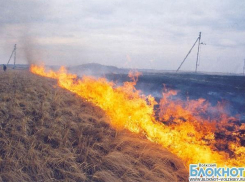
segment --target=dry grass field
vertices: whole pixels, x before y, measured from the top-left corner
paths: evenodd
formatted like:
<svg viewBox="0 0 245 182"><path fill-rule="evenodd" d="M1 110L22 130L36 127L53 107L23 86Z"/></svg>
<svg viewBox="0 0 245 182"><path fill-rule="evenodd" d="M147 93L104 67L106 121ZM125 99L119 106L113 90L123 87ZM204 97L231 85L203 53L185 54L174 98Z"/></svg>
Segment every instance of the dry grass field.
<svg viewBox="0 0 245 182"><path fill-rule="evenodd" d="M109 121L101 109L73 94L57 86L56 81L31 74L27 71L9 70L6 72L0 71L0 181L77 181L120 182L126 181L128 182L139 181L164 182L187 181L188 173L180 160L172 154L158 145L149 141L143 136L133 134L127 131L117 131L109 127Z"/></svg>

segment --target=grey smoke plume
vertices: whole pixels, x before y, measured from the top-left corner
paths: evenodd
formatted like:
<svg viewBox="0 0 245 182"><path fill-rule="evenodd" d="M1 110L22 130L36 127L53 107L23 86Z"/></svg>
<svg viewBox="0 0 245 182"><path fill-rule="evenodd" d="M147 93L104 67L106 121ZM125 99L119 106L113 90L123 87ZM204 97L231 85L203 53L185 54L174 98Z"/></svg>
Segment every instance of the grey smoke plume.
<svg viewBox="0 0 245 182"><path fill-rule="evenodd" d="M42 27L42 23L47 19L47 13L49 10L49 4L41 1L37 1L25 0L21 1L15 0L9 0L1 4L0 9L0 32L2 36L0 43L3 48L2 52L6 55L10 54L10 52L15 43L17 46L17 63L23 63L27 62L29 64L36 63L42 59L42 53L41 55L40 45L37 38L39 34L43 31ZM37 29L39 31L33 31Z"/></svg>
<svg viewBox="0 0 245 182"><path fill-rule="evenodd" d="M37 64L41 62L42 58L42 54L37 47L38 45L38 41L34 38L30 36L26 35L28 36L26 36L22 38L23 46L23 52L28 64L30 65L33 64Z"/></svg>

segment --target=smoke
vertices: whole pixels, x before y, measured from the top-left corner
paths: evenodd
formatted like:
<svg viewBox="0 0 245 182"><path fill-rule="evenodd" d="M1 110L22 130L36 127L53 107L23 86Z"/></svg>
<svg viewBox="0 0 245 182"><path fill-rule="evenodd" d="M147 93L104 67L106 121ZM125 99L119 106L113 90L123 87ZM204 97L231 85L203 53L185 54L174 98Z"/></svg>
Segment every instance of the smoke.
<svg viewBox="0 0 245 182"><path fill-rule="evenodd" d="M0 28L1 26L0 32L2 36L0 43L3 48L2 53L4 57L8 56L11 52L10 52L13 48L14 44L17 44L17 64L24 63L32 64L40 62L43 56L40 44L38 38L44 30L42 24L47 18L48 11L49 9L49 5L40 1L22 0L24 1L13 0L9 0L4 3L3 7L0 7L1 12L0 13Z"/></svg>
<svg viewBox="0 0 245 182"><path fill-rule="evenodd" d="M23 52L25 57L28 64L28 65L35 64L39 64L42 59L42 54L38 48L38 40L31 36L25 35L27 36L22 37L23 48Z"/></svg>

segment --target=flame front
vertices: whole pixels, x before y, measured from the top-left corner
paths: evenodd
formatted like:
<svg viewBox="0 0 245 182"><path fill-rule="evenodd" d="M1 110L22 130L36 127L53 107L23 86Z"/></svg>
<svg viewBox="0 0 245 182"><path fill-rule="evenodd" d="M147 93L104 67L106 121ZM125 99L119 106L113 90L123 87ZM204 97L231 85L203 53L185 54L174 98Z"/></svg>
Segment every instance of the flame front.
<svg viewBox="0 0 245 182"><path fill-rule="evenodd" d="M135 88L137 78L130 82L126 82L121 86L116 86L113 82L109 82L104 78L96 78L85 76L80 79L76 75L67 73L66 69L63 67L57 72L51 71L46 71L43 66L31 65L30 70L32 73L51 78L57 79L59 86L68 90L84 98L103 109L110 119L112 126L118 129L127 129L135 133L142 133L151 141L159 144L166 148L183 160L186 166L192 163L216 163L221 166L245 166L245 147L241 146L240 138L235 135L235 140L228 142L228 146L227 150L218 150L215 146L221 142L227 142L222 140L216 141L214 135L214 131L218 129L222 130L222 125L228 124L228 121L233 122L231 118L224 114L219 115L219 121L204 119L201 116L193 114L200 108L204 110L210 107L204 100L200 99L197 101L189 101L188 106L168 100L170 96L177 93L171 91L164 94L160 103L160 109L158 119L155 116L154 107L157 103L152 96L145 96ZM164 124L164 122L171 120L172 117L174 120L173 124Z"/></svg>

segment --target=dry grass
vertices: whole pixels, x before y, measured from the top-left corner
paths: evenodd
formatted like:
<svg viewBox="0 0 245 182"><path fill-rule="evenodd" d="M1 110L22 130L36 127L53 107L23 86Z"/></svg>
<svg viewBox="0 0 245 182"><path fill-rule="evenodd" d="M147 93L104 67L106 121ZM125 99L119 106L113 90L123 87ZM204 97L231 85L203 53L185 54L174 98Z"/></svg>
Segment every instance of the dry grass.
<svg viewBox="0 0 245 182"><path fill-rule="evenodd" d="M53 80L42 78L25 71L9 70L4 73L1 69L0 74L0 181L92 181L105 182L159 181L163 182L182 181L187 181L187 172L179 159L175 156L157 145L150 142L142 136L135 135L125 131L115 131L110 127L102 110L94 106L71 93L56 86L56 82Z"/></svg>

